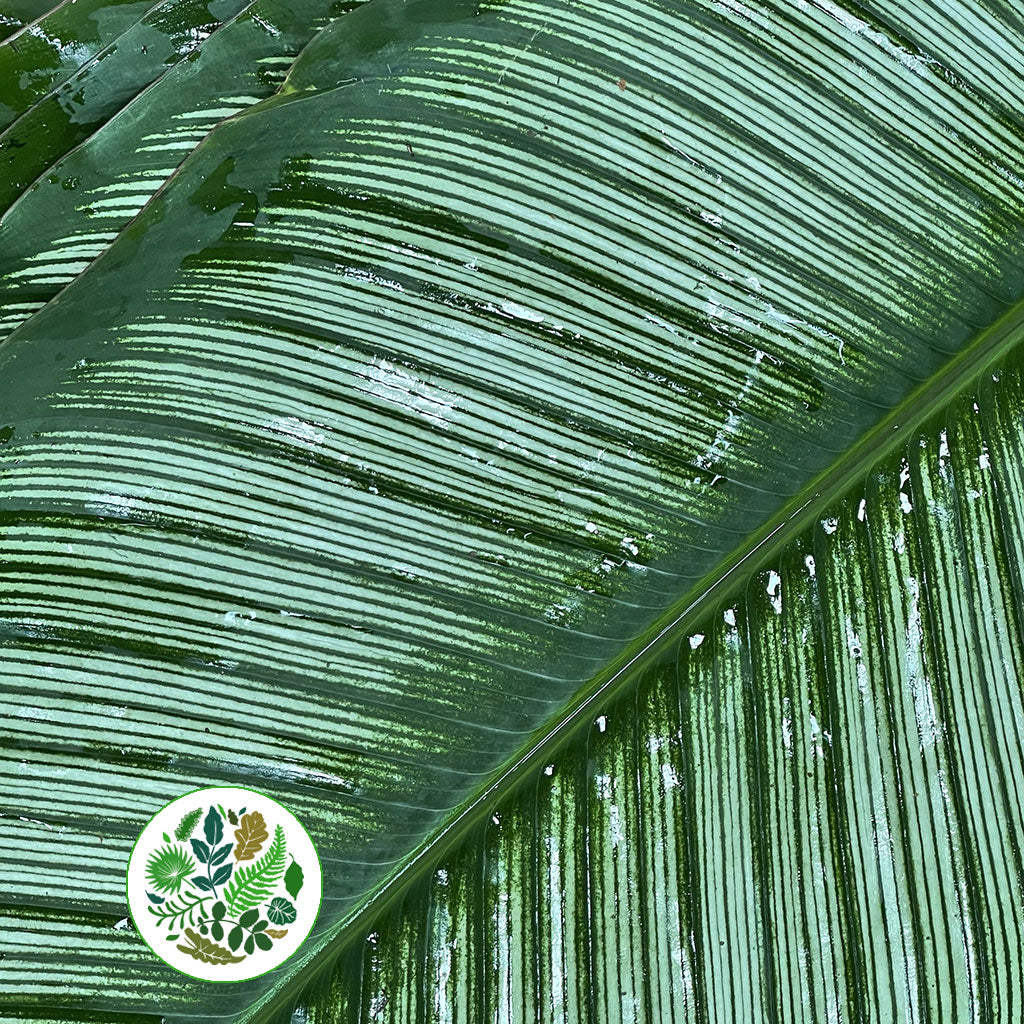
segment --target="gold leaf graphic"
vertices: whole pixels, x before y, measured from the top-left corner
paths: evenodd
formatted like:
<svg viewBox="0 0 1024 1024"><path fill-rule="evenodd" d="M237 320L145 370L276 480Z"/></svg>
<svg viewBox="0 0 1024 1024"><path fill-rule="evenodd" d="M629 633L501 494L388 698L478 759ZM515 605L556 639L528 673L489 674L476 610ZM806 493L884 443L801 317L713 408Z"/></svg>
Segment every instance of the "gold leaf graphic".
<svg viewBox="0 0 1024 1024"><path fill-rule="evenodd" d="M278 929L266 928L265 931L267 935L273 938L278 939L285 937L288 931L287 929Z"/></svg>
<svg viewBox="0 0 1024 1024"><path fill-rule="evenodd" d="M240 962L246 958L242 956L235 956L231 951L216 944L210 939L203 937L190 928L185 928L185 934L193 944L192 946L178 945L177 949L200 961L215 965Z"/></svg>
<svg viewBox="0 0 1024 1024"><path fill-rule="evenodd" d="M240 826L234 833L237 843L234 853L235 861L244 861L253 859L269 836L263 816L259 812L253 811L242 816Z"/></svg>

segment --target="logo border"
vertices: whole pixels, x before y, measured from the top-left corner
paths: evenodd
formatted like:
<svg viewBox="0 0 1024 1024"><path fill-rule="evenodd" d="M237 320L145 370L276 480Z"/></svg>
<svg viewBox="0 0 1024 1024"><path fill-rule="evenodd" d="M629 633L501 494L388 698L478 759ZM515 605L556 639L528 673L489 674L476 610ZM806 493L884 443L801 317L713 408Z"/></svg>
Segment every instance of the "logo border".
<svg viewBox="0 0 1024 1024"><path fill-rule="evenodd" d="M255 980L280 968L300 952L319 922L324 893L324 875L322 861L318 850L304 823L290 810L279 801L250 786L227 784L201 787L186 792L162 805L146 820L135 839L124 866L126 906L136 932L159 963L191 979L211 984L242 985ZM304 831L314 852L320 872L320 889L318 906L309 930L299 945L283 960L259 974L243 979L212 979L189 973L162 957L150 943L136 919L128 891L129 868L139 842L154 819L169 806L192 795L208 791L229 788L244 790L255 794L275 805L292 817Z"/></svg>

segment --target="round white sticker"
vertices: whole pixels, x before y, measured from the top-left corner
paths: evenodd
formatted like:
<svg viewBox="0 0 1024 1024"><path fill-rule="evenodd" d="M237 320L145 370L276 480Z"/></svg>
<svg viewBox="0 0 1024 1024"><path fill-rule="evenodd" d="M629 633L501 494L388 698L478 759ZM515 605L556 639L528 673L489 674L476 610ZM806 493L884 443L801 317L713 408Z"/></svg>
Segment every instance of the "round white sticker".
<svg viewBox="0 0 1024 1024"><path fill-rule="evenodd" d="M319 858L305 829L287 809L267 797L246 788L221 787L196 790L168 804L147 823L132 850L127 869L127 901L137 929L155 954L174 968L192 977L215 982L242 982L276 968L298 950L317 920L322 892L322 876Z"/></svg>

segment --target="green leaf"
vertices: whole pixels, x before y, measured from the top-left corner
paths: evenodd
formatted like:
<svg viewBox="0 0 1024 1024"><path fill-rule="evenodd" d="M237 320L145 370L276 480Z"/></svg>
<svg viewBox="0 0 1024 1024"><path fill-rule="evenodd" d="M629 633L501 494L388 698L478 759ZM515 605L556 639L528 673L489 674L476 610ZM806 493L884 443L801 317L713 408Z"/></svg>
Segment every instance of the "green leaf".
<svg viewBox="0 0 1024 1024"><path fill-rule="evenodd" d="M241 927L236 925L231 931L228 936L228 943L232 951L234 951L238 949L242 942L244 933Z"/></svg>
<svg viewBox="0 0 1024 1024"><path fill-rule="evenodd" d="M262 950L267 951L271 949L273 945L272 939L266 934L262 932L253 934L252 938L256 947Z"/></svg>
<svg viewBox="0 0 1024 1024"><path fill-rule="evenodd" d="M304 883L304 878L302 868L294 858L291 864L285 873L284 882L286 890L293 900L296 899Z"/></svg>
<svg viewBox="0 0 1024 1024"><path fill-rule="evenodd" d="M209 863L212 865L217 865L226 859L233 847L233 842L228 842L219 848L211 857Z"/></svg>
<svg viewBox="0 0 1024 1024"><path fill-rule="evenodd" d="M206 852L206 861L208 862L211 856L210 851L214 849L220 843L223 838L223 819L214 807L210 807L204 822L204 831L209 848Z"/></svg>
<svg viewBox="0 0 1024 1024"><path fill-rule="evenodd" d="M285 836L281 825L276 825L274 838L266 852L252 864L239 866L223 894L231 917L244 910L241 920L250 922L256 920L256 907L269 897L284 872L285 860Z"/></svg>
<svg viewBox="0 0 1024 1024"><path fill-rule="evenodd" d="M181 846L171 844L167 844L151 853L146 864L146 877L149 884L160 893L177 893L187 877L196 868L196 863Z"/></svg>
<svg viewBox="0 0 1024 1024"><path fill-rule="evenodd" d="M220 867L213 873L212 880L214 886L221 885L228 880L231 875L234 866L231 862Z"/></svg>
<svg viewBox="0 0 1024 1024"><path fill-rule="evenodd" d="M175 836L178 840L183 841L188 840L200 819L202 812L201 808L197 808L192 811L185 814L175 830Z"/></svg>
<svg viewBox="0 0 1024 1024"><path fill-rule="evenodd" d="M280 897L275 897L268 906L267 912L267 916L272 923L279 925L291 924L296 918L296 911L294 905L290 902Z"/></svg>
<svg viewBox="0 0 1024 1024"><path fill-rule="evenodd" d="M95 1013L98 968L106 1013L232 1020L281 1018L326 963L338 969L296 1015L317 1021L450 1019L998 1020L1024 1003L1019 979L1021 882L1020 529L1021 133L1016 112L1022 27L1007 4L812 3L560 4L372 0L309 42L279 95L219 124L135 220L121 187L151 196L168 175L116 182L112 121L89 137L90 204L118 204L124 231L108 248L110 221L71 258L88 216L70 199L11 263L13 333L0 348L3 680L19 712L4 719L5 850L34 851L60 835L68 888L55 891L26 852L5 869L32 962L13 965L14 1013ZM112 950L108 921L123 901L108 860L168 797L187 786L256 780L308 824L329 872L318 930L296 962L242 987L167 983L162 966ZM278 840L230 880L247 911L272 898L286 862L261 876ZM12 241L36 235L18 208L46 221L52 182L9 210ZM162 121L197 112L200 133L235 106L161 111ZM1003 387L991 402L976 384L998 364Z"/></svg>
<svg viewBox="0 0 1024 1024"><path fill-rule="evenodd" d="M205 864L209 862L211 857L210 847L205 843L194 838L190 840L193 851L198 861Z"/></svg>
<svg viewBox="0 0 1024 1024"><path fill-rule="evenodd" d="M222 924L218 919L210 923L210 933L213 940L220 942L224 936L224 929Z"/></svg>
<svg viewBox="0 0 1024 1024"><path fill-rule="evenodd" d="M239 918L239 924L244 928L250 928L255 923L259 916L259 912L258 909L251 909L241 914Z"/></svg>
<svg viewBox="0 0 1024 1024"><path fill-rule="evenodd" d="M162 901L162 905L148 907L149 912L157 919L158 924L162 925L166 924L169 930L184 928L186 923L195 924L201 919L203 911L203 904L212 897L206 896L199 896L186 890L176 898Z"/></svg>

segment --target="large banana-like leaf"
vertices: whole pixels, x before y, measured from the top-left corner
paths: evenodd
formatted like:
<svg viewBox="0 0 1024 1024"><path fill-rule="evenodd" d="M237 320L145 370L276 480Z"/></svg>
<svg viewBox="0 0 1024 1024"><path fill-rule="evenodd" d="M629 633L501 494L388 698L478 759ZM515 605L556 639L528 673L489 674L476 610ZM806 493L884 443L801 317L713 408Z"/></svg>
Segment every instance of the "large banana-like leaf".
<svg viewBox="0 0 1024 1024"><path fill-rule="evenodd" d="M601 707L589 730L507 798L404 898L400 912L373 923L302 1003L295 1020L326 1024L354 1021L926 1021L1015 1020L1022 1004L1022 816L1021 571L1024 540L1024 383L1020 355L927 424L750 578L746 591L703 619L627 696Z"/></svg>
<svg viewBox="0 0 1024 1024"><path fill-rule="evenodd" d="M1001 3L672 3L368 1L312 38L276 98L239 103L84 274L58 269L40 308L0 345L4 759L6 1018L256 1020L295 1010L296 1020L1015 1020L1021 1009L1020 623L1022 394L1016 346L1021 315L1021 19ZM126 923L121 880L130 843L151 811L189 787L257 784L307 822L325 863L326 902L301 959L240 987L191 984L153 960ZM46 208L26 193L16 258L39 267L66 240L30 230ZM116 174L103 141L129 111L146 118L145 92L89 139L94 189Z"/></svg>

